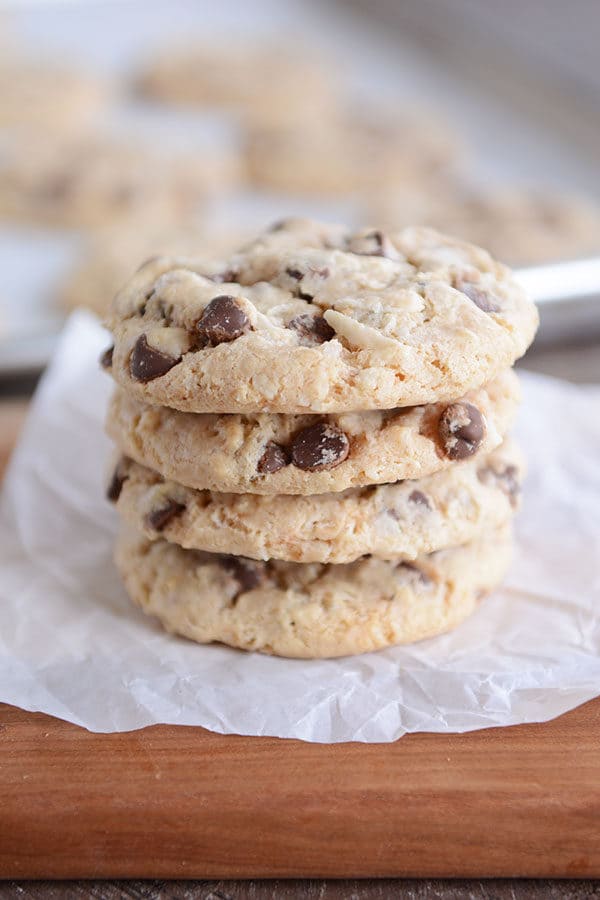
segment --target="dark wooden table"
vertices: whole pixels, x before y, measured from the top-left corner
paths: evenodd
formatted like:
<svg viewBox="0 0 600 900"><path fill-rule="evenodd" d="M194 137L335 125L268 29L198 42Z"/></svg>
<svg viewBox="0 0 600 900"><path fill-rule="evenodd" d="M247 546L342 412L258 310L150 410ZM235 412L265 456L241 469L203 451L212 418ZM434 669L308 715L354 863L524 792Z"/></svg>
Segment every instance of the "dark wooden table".
<svg viewBox="0 0 600 900"><path fill-rule="evenodd" d="M298 900L391 900L396 897L405 900L539 900L592 900L600 897L600 883L565 880L561 881L510 880L468 881L379 879L381 880L326 881L310 880L233 882L229 881L190 881L42 882L8 883L0 886L0 900L86 900L91 897L97 900Z"/></svg>

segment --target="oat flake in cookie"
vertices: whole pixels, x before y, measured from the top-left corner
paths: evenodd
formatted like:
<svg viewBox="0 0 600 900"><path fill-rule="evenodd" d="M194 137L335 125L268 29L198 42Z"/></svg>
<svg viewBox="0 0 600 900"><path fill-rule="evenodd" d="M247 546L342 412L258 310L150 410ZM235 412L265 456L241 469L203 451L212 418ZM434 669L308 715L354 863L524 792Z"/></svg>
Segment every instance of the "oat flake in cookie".
<svg viewBox="0 0 600 900"><path fill-rule="evenodd" d="M124 454L175 482L194 488L236 493L281 494L314 494L343 491L348 488L424 477L434 472L454 466L461 458L477 460L499 446L512 424L520 398L517 376L508 369L487 385L468 393L459 401L392 410L302 416L278 414L193 414L143 403L118 388L108 409L106 430ZM464 419L454 408L471 410Z"/></svg>
<svg viewBox="0 0 600 900"><path fill-rule="evenodd" d="M243 649L288 657L316 658L341 656L377 650L391 645L416 641L450 630L475 611L480 602L502 579L510 560L512 542L508 525L481 535L472 543L419 558L413 563L363 558L347 565L300 564L273 560L264 562L185 549L161 539L152 542L135 532L124 531L117 544L116 561L132 601L149 615L156 616L167 630L202 643L219 642Z"/></svg>
<svg viewBox="0 0 600 900"><path fill-rule="evenodd" d="M510 520L518 504L523 467L521 456L514 444L509 442L487 456L466 461L419 480L353 489L344 492L312 495L265 495L196 491L160 477L155 472L130 460L118 461L107 494L115 500L120 517L150 540L161 538L186 548L267 560L272 558L298 562L349 563L368 553L381 559L414 559L420 555L466 543ZM115 499L114 484L120 485Z"/></svg>
<svg viewBox="0 0 600 900"><path fill-rule="evenodd" d="M538 319L536 309L508 270L479 248L424 228L409 228L388 235L371 228L355 234L342 227L301 220L284 221L226 261L218 271L208 271L205 264L166 258L147 263L117 296L108 323L116 342L111 373L133 398L185 411L225 413L329 413L390 408L453 400L489 381L524 353L534 336Z"/></svg>

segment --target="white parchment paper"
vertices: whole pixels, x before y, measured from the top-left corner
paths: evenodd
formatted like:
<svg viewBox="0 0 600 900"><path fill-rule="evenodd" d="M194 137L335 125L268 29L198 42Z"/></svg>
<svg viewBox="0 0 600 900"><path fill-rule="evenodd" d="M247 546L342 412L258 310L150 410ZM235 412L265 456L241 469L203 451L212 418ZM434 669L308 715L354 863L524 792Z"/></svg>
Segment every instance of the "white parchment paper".
<svg viewBox="0 0 600 900"><path fill-rule="evenodd" d="M290 737L319 742L391 741L409 731L460 732L484 727L547 720L600 693L600 388L582 388L538 376L523 376L524 406L517 431L529 456L529 474L518 524L518 553L504 588L487 600L470 620L451 634L415 645L347 659L320 661L291 661L244 653L221 646L201 646L163 633L159 626L130 605L112 563L110 550L117 519L103 492L109 445L101 427L111 380L97 368L97 357L109 340L93 319L81 312L72 318L34 401L33 408L4 485L0 513L0 700L28 709L42 711L98 731L131 730L153 723L197 724L218 732Z"/></svg>

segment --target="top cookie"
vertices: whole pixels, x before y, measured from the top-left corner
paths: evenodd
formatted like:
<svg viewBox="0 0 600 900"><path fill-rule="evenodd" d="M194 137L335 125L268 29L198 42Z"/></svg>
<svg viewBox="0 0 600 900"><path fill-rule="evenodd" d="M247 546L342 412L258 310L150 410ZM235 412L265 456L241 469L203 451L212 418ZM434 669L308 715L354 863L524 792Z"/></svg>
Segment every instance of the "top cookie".
<svg viewBox="0 0 600 900"><path fill-rule="evenodd" d="M522 355L533 338L538 321L537 310L507 269L478 248L426 228L407 228L390 236L373 229L358 232L305 220L290 220L280 224L234 255L216 273L191 260L163 258L144 265L116 298L108 322L115 341L111 374L129 393L148 402L194 412L269 412L297 414L392 408L452 399L487 382Z"/></svg>

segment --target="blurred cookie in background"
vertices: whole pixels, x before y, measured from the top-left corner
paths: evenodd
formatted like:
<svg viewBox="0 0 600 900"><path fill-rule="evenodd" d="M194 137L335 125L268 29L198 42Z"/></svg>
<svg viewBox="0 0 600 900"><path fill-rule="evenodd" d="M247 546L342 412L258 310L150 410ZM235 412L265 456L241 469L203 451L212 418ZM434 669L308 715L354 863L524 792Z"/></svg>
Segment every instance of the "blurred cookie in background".
<svg viewBox="0 0 600 900"><path fill-rule="evenodd" d="M107 107L114 93L109 82L84 71L67 69L56 63L30 60L2 53L0 64L0 128L25 128L47 129L51 132L76 132L89 126Z"/></svg>
<svg viewBox="0 0 600 900"><path fill-rule="evenodd" d="M258 125L248 130L246 145L246 157L249 181L258 187L293 193L336 195L370 193L375 189L385 190L411 185L415 179L426 177L450 165L458 154L458 143L453 134L432 117L406 112L392 115L389 111L360 111L340 112L323 120L313 115L277 125Z"/></svg>
<svg viewBox="0 0 600 900"><path fill-rule="evenodd" d="M58 290L57 301L67 312L79 307L89 308L100 316L104 316L115 294L132 275L137 267L154 255L202 258L215 265L215 271L219 271L222 266L221 260L226 258L238 247L244 243L245 236L239 233L227 232L210 233L198 223L190 222L167 226L160 224L151 225L141 222L128 222L114 228L106 228L92 235L81 257Z"/></svg>
<svg viewBox="0 0 600 900"><path fill-rule="evenodd" d="M21 138L5 140L0 155L0 219L69 228L93 228L137 217L146 221L172 222L197 211L206 199L234 184L239 174L238 161L234 154L197 152L184 154L161 151L157 143L149 144L88 135L76 140L64 140L54 135L47 135L34 141Z"/></svg>
<svg viewBox="0 0 600 900"><path fill-rule="evenodd" d="M371 198L366 218L384 228L395 230L410 224L428 225L486 248L495 257L510 265L521 266L574 258L600 253L600 208L575 196L521 187L477 188L451 180L439 179L418 184L412 188L382 193Z"/></svg>
<svg viewBox="0 0 600 900"><path fill-rule="evenodd" d="M142 96L167 103L202 108L228 109L247 122L277 123L281 121L290 121L309 113L316 116L329 114L336 104L335 76L308 51L282 49L273 44L208 44L200 42L194 44L174 45L149 62L137 78L137 89Z"/></svg>

